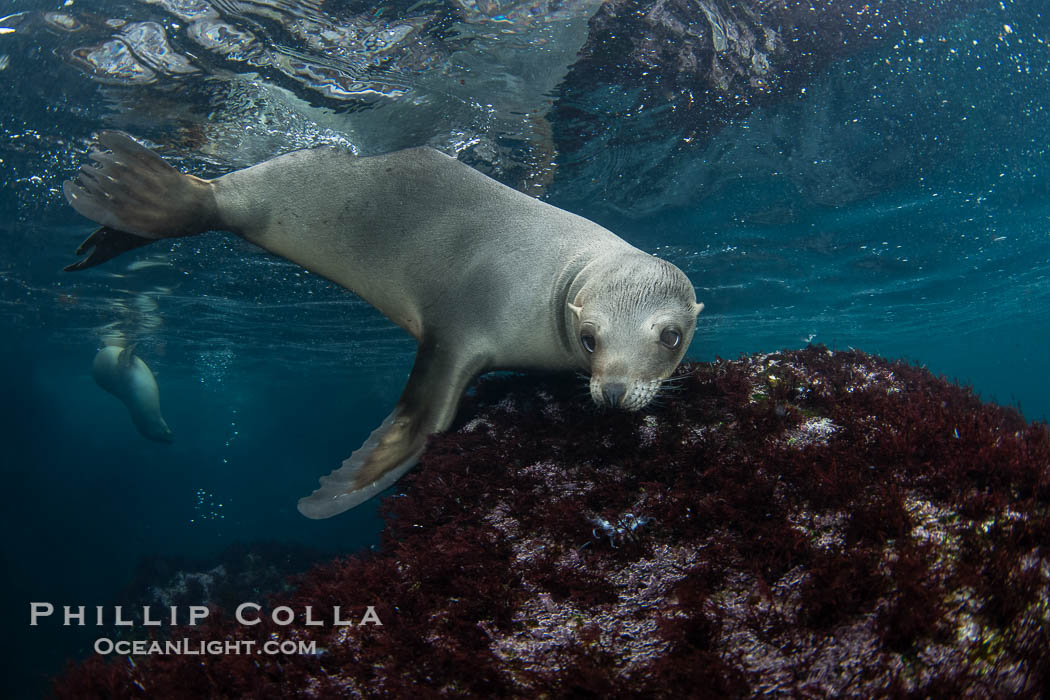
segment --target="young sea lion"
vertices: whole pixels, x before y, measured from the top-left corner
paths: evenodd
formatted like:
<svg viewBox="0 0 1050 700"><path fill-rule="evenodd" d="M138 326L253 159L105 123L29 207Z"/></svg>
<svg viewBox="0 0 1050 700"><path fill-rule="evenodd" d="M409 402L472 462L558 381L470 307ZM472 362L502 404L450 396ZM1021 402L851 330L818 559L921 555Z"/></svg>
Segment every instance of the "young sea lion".
<svg viewBox="0 0 1050 700"><path fill-rule="evenodd" d="M152 372L143 360L134 354L134 348L109 345L100 350L93 361L92 376L98 385L121 400L127 408L138 431L145 437L151 440L169 443L173 441L173 434L161 414L158 385Z"/></svg>
<svg viewBox="0 0 1050 700"><path fill-rule="evenodd" d="M197 234L212 229L228 230L358 294L420 341L409 382L394 410L341 467L321 479L321 488L299 502L299 511L311 518L326 518L358 505L394 482L417 462L429 434L445 430L453 419L462 393L476 374L495 369L584 369L591 372L590 393L597 403L636 410L646 405L680 362L690 342L700 309L691 282L677 267L638 250L599 225L518 192L437 151L422 147L364 159L331 147L299 151L209 181L183 174L124 134L104 131L90 156L99 166L83 165L75 181L64 183L65 196L77 211L103 225L77 251L89 255L69 269L86 268L156 239Z"/></svg>

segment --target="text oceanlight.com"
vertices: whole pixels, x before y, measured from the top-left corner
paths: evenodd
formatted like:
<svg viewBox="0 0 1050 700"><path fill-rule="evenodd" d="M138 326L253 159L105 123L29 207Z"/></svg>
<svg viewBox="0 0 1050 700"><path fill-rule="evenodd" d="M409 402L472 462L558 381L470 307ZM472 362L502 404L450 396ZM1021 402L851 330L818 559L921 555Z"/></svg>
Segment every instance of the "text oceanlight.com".
<svg viewBox="0 0 1050 700"><path fill-rule="evenodd" d="M237 640L211 641L183 639L162 641L138 640L114 640L105 637L95 640L94 651L101 655L115 654L126 655L220 655L259 654L278 655L302 654L317 655L316 641L290 640L268 640L260 644L254 640Z"/></svg>

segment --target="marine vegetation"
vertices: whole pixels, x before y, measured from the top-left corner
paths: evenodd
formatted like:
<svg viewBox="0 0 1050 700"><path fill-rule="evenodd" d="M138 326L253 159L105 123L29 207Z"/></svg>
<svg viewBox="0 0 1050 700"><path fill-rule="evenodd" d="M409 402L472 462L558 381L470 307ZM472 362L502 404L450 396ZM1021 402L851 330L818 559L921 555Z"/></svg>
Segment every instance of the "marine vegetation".
<svg viewBox="0 0 1050 700"><path fill-rule="evenodd" d="M464 403L457 427L431 439L421 464L383 504L386 520L382 550L318 565L269 602L299 610L298 624L240 626L226 610L185 634L192 639L316 640L314 655L256 655L95 657L67 671L55 686L59 698L439 696L556 697L743 697L757 695L878 697L1038 696L1050 684L1050 432L1044 424L1029 424L1016 410L984 403L970 391L906 363L812 346L803 350L681 366L663 404L639 413L597 412L573 381L503 375L480 381ZM355 611L372 604L383 626L305 626L301 612L310 605L316 619L329 620L336 605Z"/></svg>

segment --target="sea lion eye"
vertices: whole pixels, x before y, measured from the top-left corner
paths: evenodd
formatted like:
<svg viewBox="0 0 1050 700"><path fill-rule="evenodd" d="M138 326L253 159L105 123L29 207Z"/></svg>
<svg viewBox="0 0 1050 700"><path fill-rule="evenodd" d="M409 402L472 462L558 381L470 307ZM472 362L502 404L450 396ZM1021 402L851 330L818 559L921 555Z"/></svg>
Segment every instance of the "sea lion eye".
<svg viewBox="0 0 1050 700"><path fill-rule="evenodd" d="M585 350L589 353L595 352L596 344L595 338L593 334L587 333L581 334L581 342Z"/></svg>
<svg viewBox="0 0 1050 700"><path fill-rule="evenodd" d="M663 330L660 336L660 342L667 347L671 349L674 349L678 347L681 341L681 332L674 328L668 327Z"/></svg>

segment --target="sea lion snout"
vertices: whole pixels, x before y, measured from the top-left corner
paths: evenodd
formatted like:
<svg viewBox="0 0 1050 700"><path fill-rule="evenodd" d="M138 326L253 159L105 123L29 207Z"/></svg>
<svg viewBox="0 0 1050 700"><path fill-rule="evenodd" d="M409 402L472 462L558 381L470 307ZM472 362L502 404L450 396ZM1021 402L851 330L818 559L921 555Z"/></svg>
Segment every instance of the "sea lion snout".
<svg viewBox="0 0 1050 700"><path fill-rule="evenodd" d="M601 389L601 394L603 399L607 405L615 407L619 405L626 393L626 385L621 382L612 382L604 385Z"/></svg>
<svg viewBox="0 0 1050 700"><path fill-rule="evenodd" d="M640 410L650 403L659 391L663 383L661 379L650 380L627 376L611 376L596 373L591 375L590 386L590 393L595 405L631 411Z"/></svg>

